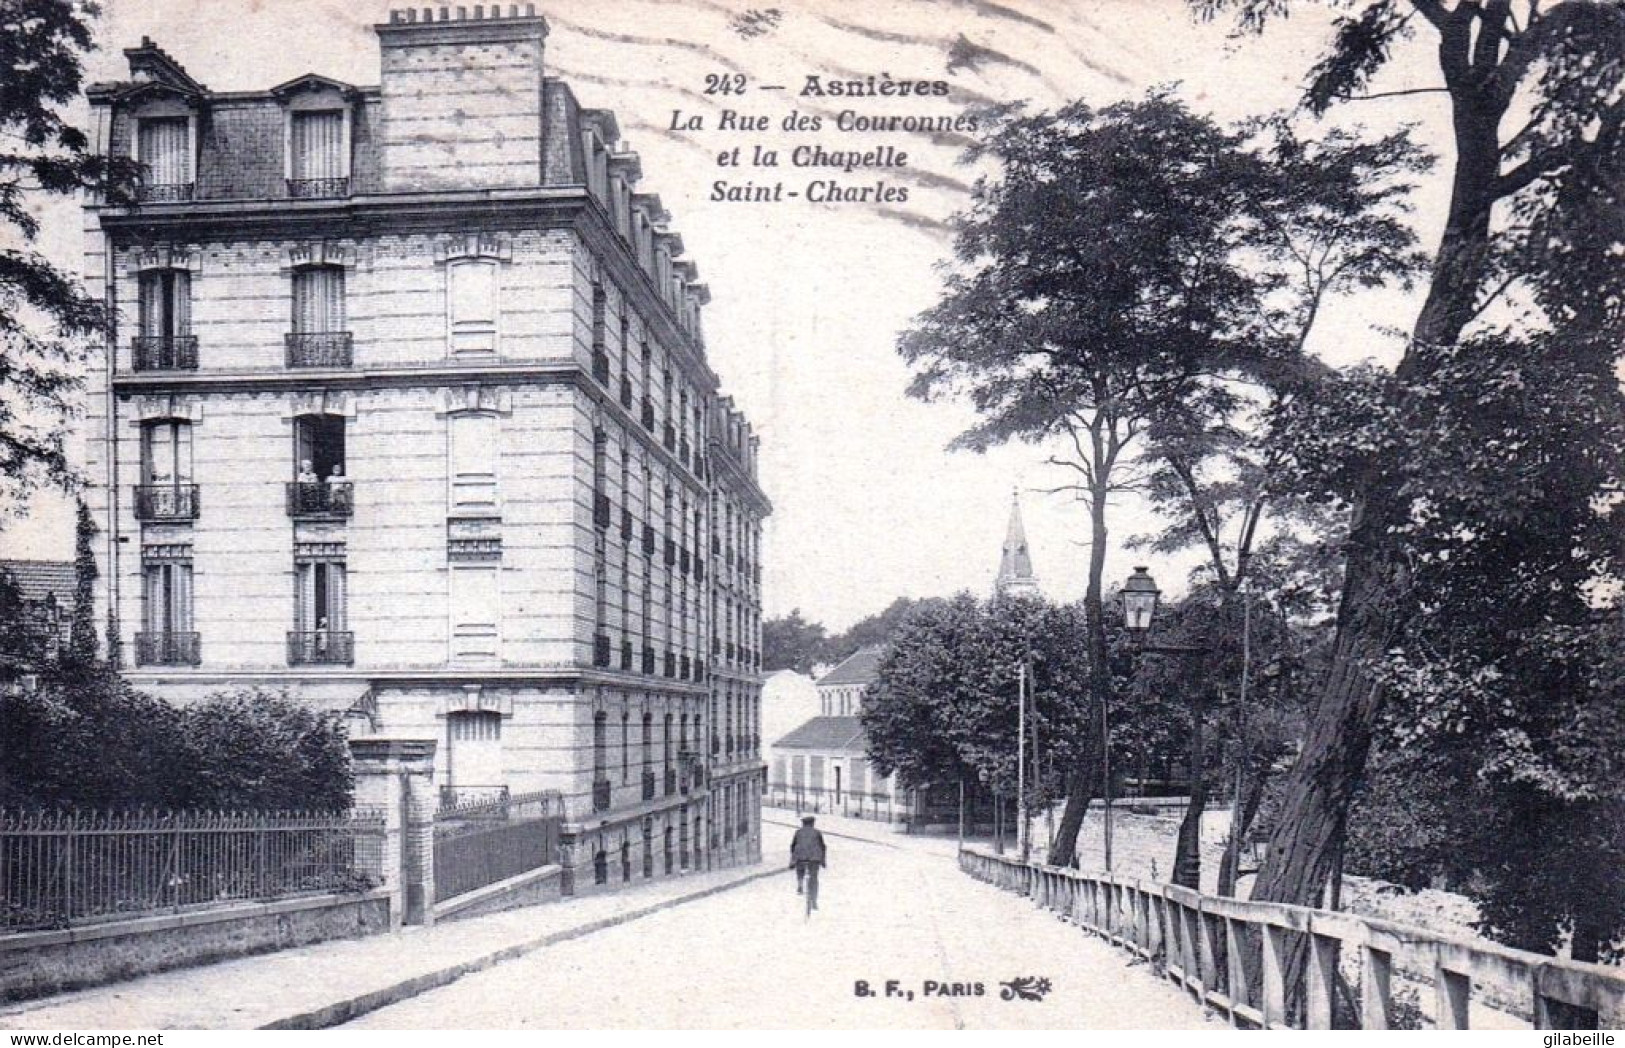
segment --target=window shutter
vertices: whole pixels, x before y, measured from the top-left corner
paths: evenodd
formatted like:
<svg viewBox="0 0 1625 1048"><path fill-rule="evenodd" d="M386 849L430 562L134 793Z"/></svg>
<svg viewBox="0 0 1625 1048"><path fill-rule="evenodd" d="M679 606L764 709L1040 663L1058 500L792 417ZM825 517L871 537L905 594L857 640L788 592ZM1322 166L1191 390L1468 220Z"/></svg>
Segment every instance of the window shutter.
<svg viewBox="0 0 1625 1048"><path fill-rule="evenodd" d="M347 573L345 564L340 562L328 564L328 604L327 615L331 629L335 631L347 631Z"/></svg>
<svg viewBox="0 0 1625 1048"><path fill-rule="evenodd" d="M170 285L169 312L170 316L170 333L174 335L188 335L191 331L190 298L190 273L184 270L169 271Z"/></svg>
<svg viewBox="0 0 1625 1048"><path fill-rule="evenodd" d="M164 272L154 271L141 274L139 285L139 294L140 334L145 337L156 337L165 334L165 326L166 315L165 304Z"/></svg>

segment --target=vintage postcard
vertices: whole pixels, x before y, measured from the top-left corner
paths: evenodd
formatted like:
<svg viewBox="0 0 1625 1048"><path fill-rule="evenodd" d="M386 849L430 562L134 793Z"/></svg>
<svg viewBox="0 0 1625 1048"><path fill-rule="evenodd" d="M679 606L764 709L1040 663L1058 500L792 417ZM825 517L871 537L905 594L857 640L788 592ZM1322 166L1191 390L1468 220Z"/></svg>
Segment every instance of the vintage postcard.
<svg viewBox="0 0 1625 1048"><path fill-rule="evenodd" d="M294 1029L1604 1029L1625 1023L1625 703L1619 623L1625 273L1625 5L1584 0L544 0L426 5L363 0L0 0L0 339L0 1027L22 1031Z"/></svg>

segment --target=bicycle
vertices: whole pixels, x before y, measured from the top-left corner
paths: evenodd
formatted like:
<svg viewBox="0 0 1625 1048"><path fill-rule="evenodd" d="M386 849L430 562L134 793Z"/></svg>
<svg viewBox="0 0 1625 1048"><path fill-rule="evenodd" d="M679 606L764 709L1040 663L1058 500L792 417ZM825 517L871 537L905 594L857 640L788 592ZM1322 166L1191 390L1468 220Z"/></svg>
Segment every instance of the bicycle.
<svg viewBox="0 0 1625 1048"><path fill-rule="evenodd" d="M808 919L817 908L818 886L818 875L821 863L809 860L800 860L795 865L799 892L805 896L805 915Z"/></svg>

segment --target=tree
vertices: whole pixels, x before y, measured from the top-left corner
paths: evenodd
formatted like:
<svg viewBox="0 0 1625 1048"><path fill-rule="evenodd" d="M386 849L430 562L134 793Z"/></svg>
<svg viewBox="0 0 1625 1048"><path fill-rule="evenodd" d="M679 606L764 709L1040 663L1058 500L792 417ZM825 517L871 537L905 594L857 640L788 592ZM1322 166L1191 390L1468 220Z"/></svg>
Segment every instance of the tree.
<svg viewBox="0 0 1625 1048"><path fill-rule="evenodd" d="M66 273L29 246L40 228L33 207L39 195L71 195L83 189L95 189L112 202L126 202L137 168L129 159L98 156L84 132L68 123L62 113L81 91L83 54L94 46L88 21L100 13L94 4L63 0L8 0L0 16L0 62L7 71L0 107L0 227L8 227L18 245L0 247L0 515L19 510L29 493L42 483L69 484L73 475L64 449L64 428L79 381L75 370L84 357L84 341L106 330L107 311Z"/></svg>
<svg viewBox="0 0 1625 1048"><path fill-rule="evenodd" d="M1579 368L1588 387L1612 349L1573 321L1599 321L1615 264L1606 251L1618 238L1599 236L1570 217L1616 195L1606 175L1618 162L1625 111L1618 89L1625 80L1625 13L1613 4L1446 0L1369 0L1338 21L1331 48L1311 72L1305 102L1317 113L1344 99L1366 97L1372 80L1406 39L1420 29L1435 38L1441 94L1450 105L1454 152L1450 201L1426 296L1402 358L1372 413L1384 428L1356 427L1366 441L1334 457L1353 516L1333 656L1253 897L1313 904L1330 876L1387 693L1389 652L1416 622L1427 592L1415 579L1419 530L1438 540L1432 553L1451 556L1451 532L1482 566L1492 546L1506 575L1449 568L1431 574L1464 582L1451 624L1471 630L1470 610L1496 598L1492 618L1506 638L1529 625L1550 559L1543 549L1567 555L1571 530L1585 526L1591 496L1553 470L1561 456L1538 459L1522 479L1519 513L1557 529L1515 526L1481 487L1465 515L1462 496L1497 472L1481 441L1522 448L1522 429L1542 420L1502 397L1503 427L1488 434L1471 426L1481 380L1499 381L1492 369L1472 365L1475 357L1519 374L1526 354L1550 358L1558 347L1501 336L1463 337L1490 304L1520 289L1538 297L1562 268L1568 298L1587 307L1566 317L1547 308L1545 320L1567 327L1575 342L1591 344L1593 358ZM1191 0L1205 15L1234 11L1246 29L1258 30L1287 10L1282 0ZM1564 619L1573 619L1578 573L1594 577L1612 558L1572 558L1554 580ZM1496 668L1490 644L1472 644L1470 653L1451 652L1459 682ZM1570 436L1587 449L1601 448L1615 408L1605 397L1587 396L1588 406L1603 411L1606 425L1577 428ZM1510 111L1529 114L1515 131L1502 128ZM1480 541L1480 513L1490 515L1489 541ZM1546 226L1547 236L1523 235ZM1440 513L1441 501L1459 513Z"/></svg>
<svg viewBox="0 0 1625 1048"><path fill-rule="evenodd" d="M939 598L916 599L905 597L898 597L882 611L858 621L843 633L832 637L825 647L831 660L841 659L862 647L887 644L905 621L920 608Z"/></svg>
<svg viewBox="0 0 1625 1048"><path fill-rule="evenodd" d="M92 544L97 530L88 508L83 501L78 501L76 517L76 549L74 566L75 594L68 641L63 660L77 666L88 668L95 664L97 653L96 628L94 606L96 581L99 575Z"/></svg>
<svg viewBox="0 0 1625 1048"><path fill-rule="evenodd" d="M1075 765L1084 739L1092 737L1088 682L1089 666L1081 613L1076 607L1051 605L1033 597L1001 597L984 603L964 592L949 601L924 602L900 625L880 663L876 682L866 691L861 715L872 762L882 774L896 774L903 785L916 788L947 783L983 784L997 796L1014 797L1018 780L1018 666L1027 665L1029 675L1027 795L1033 811L1064 795L1067 770Z"/></svg>
<svg viewBox="0 0 1625 1048"><path fill-rule="evenodd" d="M763 620L762 627L763 667L769 672L788 669L803 674L810 673L814 665L823 659L827 644L825 628L820 624L807 622L797 607L784 617Z"/></svg>
<svg viewBox="0 0 1625 1048"><path fill-rule="evenodd" d="M1224 390L1200 383L1203 376L1282 348L1255 324L1264 310L1259 287L1242 272L1242 258L1258 226L1250 192L1259 160L1243 150L1241 140L1162 93L1095 111L1079 102L1036 116L1009 109L967 158L995 161L999 177L978 180L971 209L957 220L954 259L944 296L900 341L899 350L916 371L909 393L924 400L966 395L982 418L954 446L978 451L1013 439L1061 447L1049 460L1077 477L1071 486L1090 510L1090 561L1085 601L1095 730L1085 731L1068 778L1067 803L1049 861L1071 864L1085 810L1108 772L1101 742L1111 678L1103 597L1108 500L1144 479L1132 466L1135 442L1164 408L1189 396L1222 397Z"/></svg>

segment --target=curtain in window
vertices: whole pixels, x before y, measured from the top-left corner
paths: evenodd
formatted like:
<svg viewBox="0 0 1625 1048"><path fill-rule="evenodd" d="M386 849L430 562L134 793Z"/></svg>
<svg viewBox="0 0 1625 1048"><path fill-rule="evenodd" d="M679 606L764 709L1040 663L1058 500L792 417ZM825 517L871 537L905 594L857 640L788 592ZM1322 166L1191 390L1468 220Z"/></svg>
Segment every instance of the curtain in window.
<svg viewBox="0 0 1625 1048"><path fill-rule="evenodd" d="M341 111L296 112L292 117L292 156L291 175L295 180L336 179L345 176L344 164L343 115Z"/></svg>
<svg viewBox="0 0 1625 1048"><path fill-rule="evenodd" d="M182 270L156 270L141 274L139 285L139 308L140 334L149 338L190 334L190 303L189 272Z"/></svg>
<svg viewBox="0 0 1625 1048"><path fill-rule="evenodd" d="M188 633L192 628L192 569L189 563L148 564L145 569L145 626L147 632L163 634Z"/></svg>
<svg viewBox="0 0 1625 1048"><path fill-rule="evenodd" d="M186 483L190 481L192 470L191 428L188 422L165 420L146 424L143 429L143 473L148 484Z"/></svg>
<svg viewBox="0 0 1625 1048"><path fill-rule="evenodd" d="M346 571L343 562L323 561L299 564L298 569L298 600L296 610L296 629L301 632L314 632L325 627L330 632L342 632L346 630Z"/></svg>
<svg viewBox="0 0 1625 1048"><path fill-rule="evenodd" d="M145 177L148 185L178 185L193 182L189 144L188 121L185 117L172 118L144 119L139 122L139 161L147 167Z"/></svg>
<svg viewBox="0 0 1625 1048"><path fill-rule="evenodd" d="M293 329L295 333L315 333L340 332L345 330L344 288L344 270L335 266L320 266L296 270L293 277Z"/></svg>

